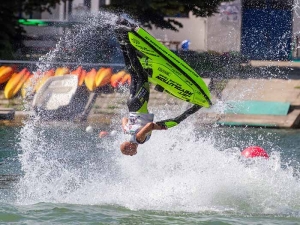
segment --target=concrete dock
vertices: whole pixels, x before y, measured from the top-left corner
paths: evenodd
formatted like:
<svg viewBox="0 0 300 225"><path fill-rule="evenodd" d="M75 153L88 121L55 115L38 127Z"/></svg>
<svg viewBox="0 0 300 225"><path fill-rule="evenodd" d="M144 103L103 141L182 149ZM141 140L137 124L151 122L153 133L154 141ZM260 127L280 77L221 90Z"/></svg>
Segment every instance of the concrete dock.
<svg viewBox="0 0 300 225"><path fill-rule="evenodd" d="M285 115L265 115L241 114L237 114L231 113L222 115L218 123L230 125L239 125L258 126L267 127L290 128L299 128L300 126L300 80L296 79L289 79L285 80L281 79L242 79L240 80L229 80L229 81L222 93L222 99L225 101L258 101L265 102L267 107L267 102L276 102L289 103L290 107L288 113Z"/></svg>

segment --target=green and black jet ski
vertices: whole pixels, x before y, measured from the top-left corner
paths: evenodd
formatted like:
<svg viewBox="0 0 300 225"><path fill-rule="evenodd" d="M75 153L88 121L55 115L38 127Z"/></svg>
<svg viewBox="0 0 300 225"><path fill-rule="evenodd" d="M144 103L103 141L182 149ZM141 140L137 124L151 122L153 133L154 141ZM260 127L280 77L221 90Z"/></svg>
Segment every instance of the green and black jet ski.
<svg viewBox="0 0 300 225"><path fill-rule="evenodd" d="M130 43L136 50L140 56L139 60L143 68L151 72L149 76L149 81L155 85L156 85L156 90L165 92L177 98L195 105L175 118L161 121L157 123L162 123L169 128L177 125L183 120L203 107L209 108L212 105L211 100L210 92L207 86L200 76L186 63L142 28L138 26L130 24L130 29L128 29L128 36ZM126 24L129 24L128 20Z"/></svg>

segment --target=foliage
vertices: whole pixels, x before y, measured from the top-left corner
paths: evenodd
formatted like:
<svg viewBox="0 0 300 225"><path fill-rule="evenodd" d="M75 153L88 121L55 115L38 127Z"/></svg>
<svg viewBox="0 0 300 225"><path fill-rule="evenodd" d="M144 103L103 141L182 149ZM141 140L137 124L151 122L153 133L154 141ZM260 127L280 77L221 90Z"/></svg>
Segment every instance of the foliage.
<svg viewBox="0 0 300 225"><path fill-rule="evenodd" d="M51 8L54 8L57 3L68 1L66 0L1 0L0 9L0 59L13 59L12 51L18 48L22 45L22 35L24 34L24 30L18 23L18 19L23 18L27 18L35 12L40 12L47 11L51 13Z"/></svg>
<svg viewBox="0 0 300 225"><path fill-rule="evenodd" d="M120 13L128 13L141 23L145 27L152 29L154 26L158 28L175 30L178 31L178 28L182 28L182 24L176 20L176 17L185 16L190 12L197 17L206 17L212 15L218 11L218 6L223 2L229 2L234 0L181 0L146 0L148 1L140 0L133 1L129 0L111 0L111 4L107 6L107 8Z"/></svg>

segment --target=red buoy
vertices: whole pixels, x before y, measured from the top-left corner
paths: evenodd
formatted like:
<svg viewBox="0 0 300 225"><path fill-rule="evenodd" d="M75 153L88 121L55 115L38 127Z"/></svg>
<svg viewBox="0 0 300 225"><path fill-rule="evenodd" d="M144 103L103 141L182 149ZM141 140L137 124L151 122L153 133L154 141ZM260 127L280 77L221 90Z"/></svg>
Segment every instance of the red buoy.
<svg viewBox="0 0 300 225"><path fill-rule="evenodd" d="M261 157L268 158L269 158L269 157L266 151L262 148L258 146L252 146L248 147L241 152L241 155L247 158Z"/></svg>

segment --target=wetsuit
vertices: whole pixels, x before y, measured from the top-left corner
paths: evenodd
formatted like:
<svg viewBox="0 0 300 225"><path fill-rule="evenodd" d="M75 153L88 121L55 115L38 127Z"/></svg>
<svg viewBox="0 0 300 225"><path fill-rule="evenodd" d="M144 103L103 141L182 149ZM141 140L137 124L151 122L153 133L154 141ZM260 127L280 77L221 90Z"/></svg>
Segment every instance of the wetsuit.
<svg viewBox="0 0 300 225"><path fill-rule="evenodd" d="M131 75L130 97L127 102L128 109L131 113L135 112L135 115L140 114L148 114L147 106L149 99L149 88L148 75L147 71L143 69L138 57L139 52L135 50L135 49L130 43L128 35L128 32L134 32L134 30L137 26L128 22L127 20L121 20L116 23L115 33L120 44L121 49L123 53L124 59L127 69ZM169 128L177 125L191 115L198 111L202 106L194 105L188 109L178 116L174 118L160 121L155 123L166 128ZM145 122L153 122L153 118L149 119L140 123L140 128L136 130L135 135ZM152 71L148 72L152 74ZM146 139L148 141L148 135ZM130 126L130 124L127 125Z"/></svg>
<svg viewBox="0 0 300 225"><path fill-rule="evenodd" d="M128 32L131 28L127 26L120 25L115 28L115 32L119 41L121 49L123 53L125 64L131 76L130 92L130 96L127 101L127 105L129 110L129 116L127 125L125 127L126 133L131 134L130 142L139 144L143 143L150 139L151 132L147 134L146 139L141 143L136 140L136 135L140 129L150 122L153 122L154 114L148 113L148 109L147 107L149 99L150 92L149 87L148 74L142 67L140 63L138 58L137 53L132 45L130 44L128 36Z"/></svg>

